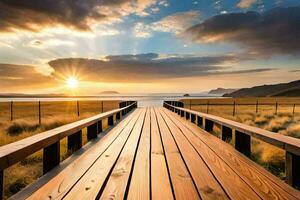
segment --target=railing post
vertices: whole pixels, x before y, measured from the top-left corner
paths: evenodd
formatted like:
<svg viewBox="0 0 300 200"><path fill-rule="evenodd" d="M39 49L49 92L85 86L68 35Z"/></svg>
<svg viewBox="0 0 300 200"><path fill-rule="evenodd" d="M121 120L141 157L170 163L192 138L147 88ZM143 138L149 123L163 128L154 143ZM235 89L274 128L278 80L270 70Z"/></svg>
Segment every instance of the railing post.
<svg viewBox="0 0 300 200"><path fill-rule="evenodd" d="M278 102L276 102L275 107L275 115L277 115L278 111Z"/></svg>
<svg viewBox="0 0 300 200"><path fill-rule="evenodd" d="M96 122L95 124L93 124L87 127L87 137L88 141L93 139L97 137L98 129L97 131L97 126L98 126Z"/></svg>
<svg viewBox="0 0 300 200"><path fill-rule="evenodd" d="M206 119L205 120L204 129L208 132L214 131L213 130L213 125L214 125L213 121Z"/></svg>
<svg viewBox="0 0 300 200"><path fill-rule="evenodd" d="M181 115L180 113L181 117L183 117L185 116L185 111L181 110Z"/></svg>
<svg viewBox="0 0 300 200"><path fill-rule="evenodd" d="M68 137L67 142L68 150L72 152L74 152L78 150L82 147L82 130L79 131L69 136Z"/></svg>
<svg viewBox="0 0 300 200"><path fill-rule="evenodd" d="M256 104L256 113L258 113L258 106L259 104L257 99Z"/></svg>
<svg viewBox="0 0 300 200"><path fill-rule="evenodd" d="M194 123L196 122L196 115L195 114L191 114L191 122Z"/></svg>
<svg viewBox="0 0 300 200"><path fill-rule="evenodd" d="M191 113L187 112L185 114L187 120L191 119L190 118L190 114Z"/></svg>
<svg viewBox="0 0 300 200"><path fill-rule="evenodd" d="M98 129L98 133L101 133L103 130L102 124L102 120L101 120L97 122Z"/></svg>
<svg viewBox="0 0 300 200"><path fill-rule="evenodd" d="M119 120L120 120L121 116L120 117L120 112L116 113L116 119Z"/></svg>
<svg viewBox="0 0 300 200"><path fill-rule="evenodd" d="M60 143L59 141L49 146L44 148L43 151L43 174L45 174L51 170L52 169L59 164L60 160Z"/></svg>
<svg viewBox="0 0 300 200"><path fill-rule="evenodd" d="M113 115L112 115L108 117L108 124L109 126L113 126L114 124L114 122Z"/></svg>
<svg viewBox="0 0 300 200"><path fill-rule="evenodd" d="M39 125L41 125L41 102L39 100Z"/></svg>
<svg viewBox="0 0 300 200"><path fill-rule="evenodd" d="M197 125L199 126L203 126L203 118L199 116L197 116Z"/></svg>
<svg viewBox="0 0 300 200"><path fill-rule="evenodd" d="M295 114L295 107L296 105L294 103L293 108L293 118Z"/></svg>
<svg viewBox="0 0 300 200"><path fill-rule="evenodd" d="M102 101L101 104L101 111L103 114L104 110L104 101Z"/></svg>
<svg viewBox="0 0 300 200"><path fill-rule="evenodd" d="M248 135L244 133L240 132L236 130L235 133L235 146L236 150L237 150L245 155L249 157L251 154L251 139L250 135Z"/></svg>
<svg viewBox="0 0 300 200"><path fill-rule="evenodd" d="M232 129L228 127L222 125L222 140L225 141L230 141L232 138Z"/></svg>
<svg viewBox="0 0 300 200"><path fill-rule="evenodd" d="M236 102L234 100L233 107L233 116L235 116L236 108Z"/></svg>
<svg viewBox="0 0 300 200"><path fill-rule="evenodd" d="M206 112L208 115L209 111L209 101L207 101L207 110Z"/></svg>
<svg viewBox="0 0 300 200"><path fill-rule="evenodd" d="M79 108L80 110L79 105L79 101L77 100L76 104L77 102L77 116L80 116L80 112Z"/></svg>
<svg viewBox="0 0 300 200"><path fill-rule="evenodd" d="M11 112L10 111L11 115L11 121L13 121L13 101L11 101L10 104L10 110Z"/></svg>
<svg viewBox="0 0 300 200"><path fill-rule="evenodd" d="M0 170L0 200L2 200L4 196L4 170Z"/></svg>
<svg viewBox="0 0 300 200"><path fill-rule="evenodd" d="M294 154L287 151L286 152L286 182L290 185L296 188L300 188L300 156Z"/></svg>

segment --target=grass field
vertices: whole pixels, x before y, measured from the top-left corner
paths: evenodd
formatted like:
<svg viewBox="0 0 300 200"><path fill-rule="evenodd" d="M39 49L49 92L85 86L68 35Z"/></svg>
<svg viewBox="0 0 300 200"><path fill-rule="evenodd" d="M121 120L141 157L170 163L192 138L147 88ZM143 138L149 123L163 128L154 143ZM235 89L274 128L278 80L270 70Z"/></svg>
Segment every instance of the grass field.
<svg viewBox="0 0 300 200"><path fill-rule="evenodd" d="M297 138L300 138L300 98L241 98L239 99L210 99L184 100L185 106L186 108L198 111L215 115L250 125L265 129L270 131ZM253 139L251 149L252 153L251 158L258 163L266 168L277 176L283 179L285 178L285 174L284 170L285 166L285 151L255 139ZM219 127L215 126L214 129L215 136L220 136L220 131ZM234 113L233 108L234 100L236 104ZM209 105L207 110L207 102L214 105ZM258 100L258 111L256 107L257 100ZM277 114L275 114L276 110L276 101L277 103Z"/></svg>
<svg viewBox="0 0 300 200"><path fill-rule="evenodd" d="M39 119L38 102L13 102L13 121L11 121L11 107L10 102L0 102L0 146L17 141L24 138L37 134L41 132L55 128L59 126L85 118L98 114L102 112L102 101L79 101L79 108L80 114L78 117L77 106L77 102L41 102L41 116L42 122L40 126ZM4 188L5 198L7 198L14 194L29 184L33 182L42 176L42 150L41 150L9 168L4 171L4 181L5 179ZM119 101L103 101L103 112L114 109L119 108ZM61 141L61 160L65 159L70 155L67 151L67 140L66 138ZM86 132L86 128L83 131L83 144L87 144ZM103 128L107 127L107 120L103 120Z"/></svg>

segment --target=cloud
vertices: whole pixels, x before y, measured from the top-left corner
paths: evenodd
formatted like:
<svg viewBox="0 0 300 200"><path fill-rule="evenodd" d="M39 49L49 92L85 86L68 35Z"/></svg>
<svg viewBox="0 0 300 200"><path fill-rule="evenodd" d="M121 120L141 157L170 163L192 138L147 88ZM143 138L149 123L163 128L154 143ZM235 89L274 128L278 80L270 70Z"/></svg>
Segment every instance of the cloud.
<svg viewBox="0 0 300 200"><path fill-rule="evenodd" d="M38 40L38 39L30 41L28 44L29 47L38 48L56 47L59 46L75 46L76 44L72 41L56 39L51 38L51 39Z"/></svg>
<svg viewBox="0 0 300 200"><path fill-rule="evenodd" d="M35 32L39 32L46 28L54 28L65 27L69 29L73 29L83 31L90 31L96 24L107 24L122 21L122 18L130 14L143 15L146 9L159 2L156 0L111 0L107 1L99 0L30 0L23 1L15 0L4 0L0 2L0 8L1 12L0 17L0 22L1 32L16 32L20 30L23 30Z"/></svg>
<svg viewBox="0 0 300 200"><path fill-rule="evenodd" d="M239 44L249 49L249 51L258 53L263 55L284 54L298 54L300 51L300 7L290 7L286 8L276 8L263 13L252 12L240 13L234 13L218 15L208 19L203 22L192 27L186 30L183 35L187 38L195 41L204 43L215 42L231 42Z"/></svg>
<svg viewBox="0 0 300 200"><path fill-rule="evenodd" d="M85 77L88 81L111 82L148 82L166 79L193 77L224 74L252 73L273 70L271 69L267 69L235 70L228 65L238 62L238 58L232 55L216 56L203 56L181 55L170 55L164 56L153 53L148 54L108 56L101 60L94 59L74 58L57 59L49 62L49 64L55 71L51 74L55 77L61 74L76 74L80 77Z"/></svg>
<svg viewBox="0 0 300 200"><path fill-rule="evenodd" d="M150 23L152 24L147 24L140 22L136 23L136 24L133 29L133 33L136 37L143 38L147 38L152 36L152 32L154 31L165 32L169 32L174 34L178 34L194 24L199 20L200 13L197 11L189 11L187 12L181 12L171 15L167 16L156 22Z"/></svg>
<svg viewBox="0 0 300 200"><path fill-rule="evenodd" d="M138 23L137 22L133 28L133 35L134 33L135 37L142 38L147 38L152 36L151 31L149 26L144 24L145 23L139 22Z"/></svg>
<svg viewBox="0 0 300 200"><path fill-rule="evenodd" d="M253 4L257 2L257 0L242 0L236 5L240 8L244 8L243 9L251 7Z"/></svg>
<svg viewBox="0 0 300 200"><path fill-rule="evenodd" d="M194 24L195 24L196 21L200 21L199 20L200 13L197 11L189 11L187 12L181 12L171 15L161 19L160 21L152 23L151 26L151 27L154 31L171 32L177 34L183 31Z"/></svg>
<svg viewBox="0 0 300 200"><path fill-rule="evenodd" d="M42 86L47 85L53 82L53 79L52 79L47 76L43 75L37 71L36 70L34 66L25 65L5 64L1 64L0 62L0 81L1 89L4 90L6 88L10 89L23 88L41 87Z"/></svg>

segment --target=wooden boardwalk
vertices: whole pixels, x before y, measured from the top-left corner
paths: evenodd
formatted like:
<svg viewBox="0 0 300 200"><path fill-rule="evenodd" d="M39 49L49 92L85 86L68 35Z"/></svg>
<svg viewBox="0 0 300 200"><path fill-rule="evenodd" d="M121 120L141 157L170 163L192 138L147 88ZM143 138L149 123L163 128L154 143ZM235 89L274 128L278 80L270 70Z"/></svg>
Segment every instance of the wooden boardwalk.
<svg viewBox="0 0 300 200"><path fill-rule="evenodd" d="M255 163L223 141L201 129L196 125L173 113L165 108L137 108L129 115L108 132L101 140L96 140L90 148L80 150L68 165L60 165L49 172L34 184L15 195L12 199L133 199L156 199L160 200L173 199L300 199L300 192L294 189Z"/></svg>

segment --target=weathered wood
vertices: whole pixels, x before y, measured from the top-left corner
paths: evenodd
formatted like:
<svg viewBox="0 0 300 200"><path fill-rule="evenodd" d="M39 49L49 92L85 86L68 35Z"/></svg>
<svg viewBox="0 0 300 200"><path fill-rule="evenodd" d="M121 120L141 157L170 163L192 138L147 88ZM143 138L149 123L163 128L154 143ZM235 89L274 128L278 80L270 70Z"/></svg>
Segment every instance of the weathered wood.
<svg viewBox="0 0 300 200"><path fill-rule="evenodd" d="M300 156L298 156L288 152L286 152L286 182L290 185L291 185L296 188L300 188Z"/></svg>
<svg viewBox="0 0 300 200"><path fill-rule="evenodd" d="M221 128L222 134L221 138L222 140L227 142L232 140L232 129L225 126L222 126Z"/></svg>
<svg viewBox="0 0 300 200"><path fill-rule="evenodd" d="M97 122L98 128L98 134L104 131L103 130L102 120L101 120Z"/></svg>
<svg viewBox="0 0 300 200"><path fill-rule="evenodd" d="M67 147L68 145L68 149L71 153L72 152L76 151L82 147L82 130L79 131L69 136L68 135Z"/></svg>
<svg viewBox="0 0 300 200"><path fill-rule="evenodd" d="M251 154L251 137L248 135L236 130L235 133L235 146L236 150L237 150L245 155L249 157Z"/></svg>
<svg viewBox="0 0 300 200"><path fill-rule="evenodd" d="M44 147L43 154L43 174L45 174L55 167L60 163L60 142L57 142L53 144L45 148Z"/></svg>
<svg viewBox="0 0 300 200"><path fill-rule="evenodd" d="M203 118L199 116L197 116L197 125L199 126L203 126Z"/></svg>
<svg viewBox="0 0 300 200"><path fill-rule="evenodd" d="M114 124L114 116L112 115L108 117L108 124L109 126L113 126Z"/></svg>
<svg viewBox="0 0 300 200"><path fill-rule="evenodd" d="M98 133L98 129L97 131L98 126L96 122L95 124L93 124L87 127L87 137L88 141L89 141L96 138Z"/></svg>
<svg viewBox="0 0 300 200"><path fill-rule="evenodd" d="M168 172L167 164L165 158L163 147L161 141L158 124L157 121L155 113L153 107L151 110L151 189L152 199L167 199L165 200L173 199L172 188L169 177Z"/></svg>
<svg viewBox="0 0 300 200"><path fill-rule="evenodd" d="M213 131L213 128L214 122L208 119L205 119L204 129L209 132Z"/></svg>

